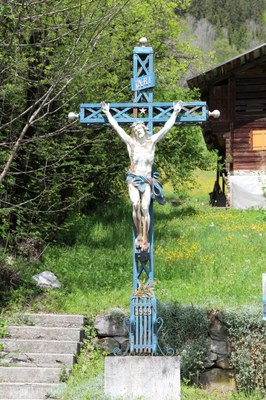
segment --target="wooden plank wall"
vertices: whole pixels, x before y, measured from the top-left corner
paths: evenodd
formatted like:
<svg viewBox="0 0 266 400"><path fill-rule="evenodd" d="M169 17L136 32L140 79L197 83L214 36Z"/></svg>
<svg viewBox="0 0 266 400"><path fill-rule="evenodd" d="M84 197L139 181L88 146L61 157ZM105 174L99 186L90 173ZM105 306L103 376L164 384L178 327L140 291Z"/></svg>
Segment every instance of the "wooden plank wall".
<svg viewBox="0 0 266 400"><path fill-rule="evenodd" d="M266 151L252 151L252 129L266 129L266 67L248 69L235 76L231 77L219 85L209 88L209 103L210 109L219 109L221 113L219 120L211 122L211 129L212 133L216 138L216 145L221 155L224 154L226 158L232 155L232 161L228 162L226 166L228 171L245 170L266 170Z"/></svg>
<svg viewBox="0 0 266 400"><path fill-rule="evenodd" d="M243 73L243 76L236 78L236 85L235 108L235 122L247 122L259 120L262 118L266 118L266 76L260 77L253 76L253 77L246 76Z"/></svg>
<svg viewBox="0 0 266 400"><path fill-rule="evenodd" d="M266 74L263 76L256 75L261 71L254 70L248 71L237 77L235 83L236 92L235 99L235 108L233 136L233 141L231 145L233 158L232 170L259 170L266 169L266 151L252 151L252 129L266 129Z"/></svg>
<svg viewBox="0 0 266 400"><path fill-rule="evenodd" d="M210 123L210 128L207 124L207 129L212 132L216 139L214 142L216 148L221 156L225 157L226 144L224 135L228 132L230 123L230 96L228 96L228 85L226 81L224 84L214 86L209 89L209 96L207 100L208 105L210 110L218 109L220 112L220 118L217 120L212 119Z"/></svg>

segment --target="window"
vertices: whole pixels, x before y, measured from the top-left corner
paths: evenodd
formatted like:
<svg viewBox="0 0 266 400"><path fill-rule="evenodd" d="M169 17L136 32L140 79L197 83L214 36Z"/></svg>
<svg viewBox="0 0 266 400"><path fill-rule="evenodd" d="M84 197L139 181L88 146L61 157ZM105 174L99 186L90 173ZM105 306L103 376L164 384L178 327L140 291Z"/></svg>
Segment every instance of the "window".
<svg viewBox="0 0 266 400"><path fill-rule="evenodd" d="M261 129L263 130L253 130L252 133L252 149L256 151L262 150L266 150L266 129Z"/></svg>

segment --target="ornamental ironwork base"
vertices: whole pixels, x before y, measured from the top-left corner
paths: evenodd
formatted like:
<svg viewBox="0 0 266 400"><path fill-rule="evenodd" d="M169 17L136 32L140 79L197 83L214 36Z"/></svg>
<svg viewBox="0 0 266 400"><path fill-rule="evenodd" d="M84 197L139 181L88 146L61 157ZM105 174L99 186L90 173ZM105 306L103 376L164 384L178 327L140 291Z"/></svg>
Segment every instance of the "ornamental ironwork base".
<svg viewBox="0 0 266 400"><path fill-rule="evenodd" d="M127 348L124 352L119 348L115 348L113 351L113 355L136 355L140 356L150 355L154 356L159 355L175 356L175 352L171 347L167 347L166 351L162 350L158 342L158 336L163 326L163 318L157 318L157 306L155 297L147 296L138 297L136 296L131 296L130 317L126 317L124 320L124 325L129 335L129 342Z"/></svg>

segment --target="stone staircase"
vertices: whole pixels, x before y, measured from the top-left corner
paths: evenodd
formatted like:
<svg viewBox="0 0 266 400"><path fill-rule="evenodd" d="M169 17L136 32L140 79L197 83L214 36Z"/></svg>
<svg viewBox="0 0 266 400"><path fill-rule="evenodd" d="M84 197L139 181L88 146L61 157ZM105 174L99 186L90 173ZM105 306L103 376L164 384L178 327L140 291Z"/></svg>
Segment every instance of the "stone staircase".
<svg viewBox="0 0 266 400"><path fill-rule="evenodd" d="M34 314L16 315L14 325L8 327L8 336L0 340L3 346L0 356L0 400L17 399L57 399L63 386L62 377L68 372L75 361L75 357L79 352L82 342L84 334L84 317L79 315Z"/></svg>

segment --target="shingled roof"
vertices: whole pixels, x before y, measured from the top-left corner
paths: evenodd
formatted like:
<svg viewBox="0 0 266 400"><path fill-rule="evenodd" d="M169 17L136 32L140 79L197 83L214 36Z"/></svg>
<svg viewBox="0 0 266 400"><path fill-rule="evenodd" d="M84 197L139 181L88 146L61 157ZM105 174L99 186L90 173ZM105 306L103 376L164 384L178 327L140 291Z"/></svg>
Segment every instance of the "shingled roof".
<svg viewBox="0 0 266 400"><path fill-rule="evenodd" d="M238 56L231 59L215 67L197 75L192 77L187 80L188 86L191 88L199 88L203 92L211 85L213 85L223 80L228 78L234 74L234 73L242 71L262 64L266 64L266 43L261 45Z"/></svg>

